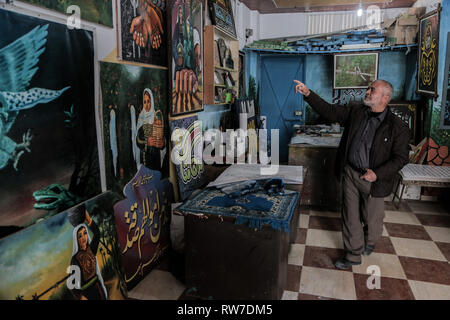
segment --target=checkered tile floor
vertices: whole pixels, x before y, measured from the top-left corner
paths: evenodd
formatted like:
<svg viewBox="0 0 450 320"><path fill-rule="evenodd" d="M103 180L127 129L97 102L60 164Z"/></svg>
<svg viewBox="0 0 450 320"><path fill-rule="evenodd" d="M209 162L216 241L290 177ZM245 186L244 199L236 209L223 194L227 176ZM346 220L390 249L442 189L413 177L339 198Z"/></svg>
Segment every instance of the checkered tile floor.
<svg viewBox="0 0 450 320"><path fill-rule="evenodd" d="M296 242L291 245L288 260L288 268L287 283L282 300L318 300L339 299L362 300L423 300L427 299L440 300L450 300L450 212L446 211L440 204L420 201L403 201L400 209L396 209L389 202L385 202L385 214L383 235L372 254L368 257L362 256L362 264L345 271L334 268L334 262L343 256L340 213L307 209L300 210ZM187 292L179 277L183 270L184 261L165 258L145 280L145 285L138 287L130 294L130 298L141 299L165 299L174 300L179 299L188 300L201 298ZM376 284L371 275L369 266L378 266L381 274L380 281L380 288L369 289L366 283ZM171 272L174 267L178 267L178 272Z"/></svg>
<svg viewBox="0 0 450 320"><path fill-rule="evenodd" d="M390 203L385 201L385 214L383 234L373 253L369 257L362 256L362 264L345 271L334 268L334 262L343 256L340 212L320 211L309 209L302 209L298 224L297 237L289 252L287 284L282 299L287 300L344 299L357 300L381 299L422 300L427 299L450 300L450 213L437 203L418 201L404 201L398 210ZM370 266L378 266L380 271L379 288L368 289L377 283L372 274Z"/></svg>

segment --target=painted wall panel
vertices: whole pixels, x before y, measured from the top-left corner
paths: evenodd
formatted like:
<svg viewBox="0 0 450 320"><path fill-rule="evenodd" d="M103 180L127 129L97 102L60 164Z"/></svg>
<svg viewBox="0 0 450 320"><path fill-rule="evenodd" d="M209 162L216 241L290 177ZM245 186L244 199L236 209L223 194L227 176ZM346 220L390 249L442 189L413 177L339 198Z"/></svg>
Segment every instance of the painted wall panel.
<svg viewBox="0 0 450 320"><path fill-rule="evenodd" d="M436 101L433 101L433 108L431 118L430 130L429 135L436 141L438 145L443 145L450 146L450 130L440 130L440 122L443 91L444 72L447 72L444 67L445 65L446 53L449 48L447 48L447 33L450 32L450 0L442 0L442 9L440 17L439 51L438 81L438 97Z"/></svg>

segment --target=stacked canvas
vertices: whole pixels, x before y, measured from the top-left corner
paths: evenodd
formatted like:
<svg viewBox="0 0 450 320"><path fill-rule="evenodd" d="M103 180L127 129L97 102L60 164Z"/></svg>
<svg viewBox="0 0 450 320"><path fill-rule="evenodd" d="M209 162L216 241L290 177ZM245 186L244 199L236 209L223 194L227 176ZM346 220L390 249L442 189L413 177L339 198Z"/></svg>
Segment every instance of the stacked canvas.
<svg viewBox="0 0 450 320"><path fill-rule="evenodd" d="M173 188L169 180L169 142L167 70L167 48L165 26L165 1L153 1L150 7L142 5L148 1L117 1L121 5L122 59L161 66L133 66L128 64L100 62L100 104L96 110L94 42L93 32L5 10L0 10L0 26L3 31L0 37L0 120L2 129L0 139L0 224L2 253L0 299L123 299L129 290L142 280L160 260L169 248L170 205L173 201ZM85 18L113 27L108 12L114 2L102 1L96 16ZM69 10L66 1L52 3L29 1L59 11ZM90 4L72 3L84 13L90 13ZM144 18L150 16L159 23L140 26L138 22L149 22ZM131 2L137 5L136 11L130 12ZM149 31L145 40L141 27Z"/></svg>

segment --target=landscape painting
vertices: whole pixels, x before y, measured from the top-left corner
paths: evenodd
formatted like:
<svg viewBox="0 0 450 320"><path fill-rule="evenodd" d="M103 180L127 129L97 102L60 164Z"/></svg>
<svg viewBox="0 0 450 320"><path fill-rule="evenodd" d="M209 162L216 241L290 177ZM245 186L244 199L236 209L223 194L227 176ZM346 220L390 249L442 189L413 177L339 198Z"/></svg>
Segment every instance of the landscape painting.
<svg viewBox="0 0 450 320"><path fill-rule="evenodd" d="M378 53L363 53L361 54L339 54L334 56L334 89L361 88L366 88L374 81L378 79Z"/></svg>
<svg viewBox="0 0 450 320"><path fill-rule="evenodd" d="M110 192L100 195L90 200L21 231L0 240L0 300L120 300L125 298L127 293L122 273L116 227L114 218L113 205L117 200L117 195Z"/></svg>

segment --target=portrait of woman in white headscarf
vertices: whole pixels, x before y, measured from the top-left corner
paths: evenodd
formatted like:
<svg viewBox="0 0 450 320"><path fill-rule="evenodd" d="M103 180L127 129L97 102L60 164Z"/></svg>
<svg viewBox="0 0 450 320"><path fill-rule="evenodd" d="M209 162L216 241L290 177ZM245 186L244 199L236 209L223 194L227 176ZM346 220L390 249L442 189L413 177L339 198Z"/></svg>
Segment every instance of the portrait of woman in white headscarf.
<svg viewBox="0 0 450 320"><path fill-rule="evenodd" d="M162 112L159 110L155 112L153 92L149 89L145 89L143 93L143 108L139 115L136 129L137 129L136 143L141 150L141 163L149 169L161 171L162 164L161 161L161 150L165 149L164 128L164 122Z"/></svg>
<svg viewBox="0 0 450 320"><path fill-rule="evenodd" d="M108 296L98 264L96 256L100 240L100 231L95 222L91 219L87 210L85 210L84 206L80 206L84 209L85 223L78 224L73 231L73 250L71 262L71 266L78 266L80 278L76 287L71 290L72 293L77 300L107 300ZM92 241L88 231L91 230L93 234Z"/></svg>

